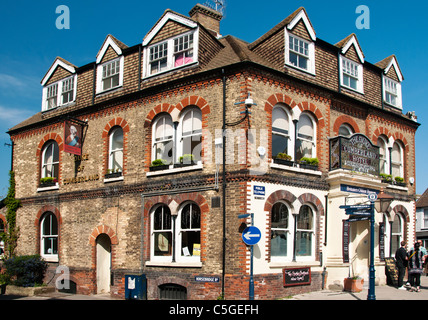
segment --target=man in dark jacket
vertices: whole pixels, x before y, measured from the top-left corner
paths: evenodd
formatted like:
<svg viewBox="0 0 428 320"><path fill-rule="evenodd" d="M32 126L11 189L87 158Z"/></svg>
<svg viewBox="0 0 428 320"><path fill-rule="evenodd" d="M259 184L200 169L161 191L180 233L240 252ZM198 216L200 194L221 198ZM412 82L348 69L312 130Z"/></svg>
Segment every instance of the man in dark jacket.
<svg viewBox="0 0 428 320"><path fill-rule="evenodd" d="M406 290L406 289L403 285L403 281L408 262L407 254L407 250L405 248L406 244L405 240L401 242L401 247L396 251L395 256L396 264L398 271L398 289L402 290Z"/></svg>

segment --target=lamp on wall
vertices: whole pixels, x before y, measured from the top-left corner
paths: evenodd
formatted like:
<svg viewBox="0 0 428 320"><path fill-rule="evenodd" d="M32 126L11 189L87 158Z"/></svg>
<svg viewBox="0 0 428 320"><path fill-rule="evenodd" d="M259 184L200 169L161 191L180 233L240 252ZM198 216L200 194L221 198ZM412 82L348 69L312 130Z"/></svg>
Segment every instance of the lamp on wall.
<svg viewBox="0 0 428 320"><path fill-rule="evenodd" d="M374 204L375 204L375 208L378 213L383 213L387 211L387 210L394 198L391 196L383 192L383 188L380 193L377 195L377 199Z"/></svg>

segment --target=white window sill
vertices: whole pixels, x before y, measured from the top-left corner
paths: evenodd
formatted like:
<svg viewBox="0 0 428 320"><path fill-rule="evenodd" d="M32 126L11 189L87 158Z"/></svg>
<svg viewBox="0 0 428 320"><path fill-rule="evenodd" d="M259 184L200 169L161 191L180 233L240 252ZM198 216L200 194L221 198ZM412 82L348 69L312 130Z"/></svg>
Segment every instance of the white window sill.
<svg viewBox="0 0 428 320"><path fill-rule="evenodd" d="M285 63L285 67L289 67L296 71L298 71L302 73L302 74L314 76L315 78L316 74L316 73L312 71L305 69L301 68L290 63Z"/></svg>
<svg viewBox="0 0 428 320"><path fill-rule="evenodd" d="M303 266L314 267L318 267L320 266L320 262L318 261L309 260L307 261L294 261L296 262L288 261L281 262L279 261L271 261L269 264L269 268L273 269L278 268L296 267Z"/></svg>
<svg viewBox="0 0 428 320"><path fill-rule="evenodd" d="M177 67L173 67L169 69L164 70L157 73L153 74L146 75L142 77L142 80L152 80L150 79L155 78L158 76L162 76L168 73L179 70L199 66L199 62L197 61L196 61L183 65L181 65Z"/></svg>
<svg viewBox="0 0 428 320"><path fill-rule="evenodd" d="M344 92L349 91L349 93L356 93L362 95L364 95L364 91L360 91L357 89L355 89L351 87L349 87L343 84L341 84L341 88L345 90L346 91Z"/></svg>
<svg viewBox="0 0 428 320"><path fill-rule="evenodd" d="M50 262L59 262L59 260L58 255L41 255L41 256L45 261Z"/></svg>
<svg viewBox="0 0 428 320"><path fill-rule="evenodd" d="M161 261L147 261L145 264L145 266L157 267L182 267L201 268L202 266L202 262L198 261L199 262L193 261L188 261L190 262L183 261L179 262Z"/></svg>
<svg viewBox="0 0 428 320"><path fill-rule="evenodd" d="M274 163L272 162L270 165L271 168L281 169L282 170L308 174L320 176L322 175L322 172L317 170L304 169L299 167L290 166Z"/></svg>
<svg viewBox="0 0 428 320"><path fill-rule="evenodd" d="M161 175L177 173L196 170L201 170L203 169L203 165L201 161L197 161L199 162L195 165L182 167L176 168L174 168L172 164L171 166L170 164L169 169L156 171L151 171L146 173L146 175L147 177L152 176L157 176Z"/></svg>
<svg viewBox="0 0 428 320"><path fill-rule="evenodd" d="M118 176L120 177L110 178L104 178L104 183L109 183L113 182L122 181L124 180L124 177L122 176Z"/></svg>
<svg viewBox="0 0 428 320"><path fill-rule="evenodd" d="M43 187L39 187L37 188L37 192L41 192L55 190L59 190L59 184L57 183L53 186Z"/></svg>

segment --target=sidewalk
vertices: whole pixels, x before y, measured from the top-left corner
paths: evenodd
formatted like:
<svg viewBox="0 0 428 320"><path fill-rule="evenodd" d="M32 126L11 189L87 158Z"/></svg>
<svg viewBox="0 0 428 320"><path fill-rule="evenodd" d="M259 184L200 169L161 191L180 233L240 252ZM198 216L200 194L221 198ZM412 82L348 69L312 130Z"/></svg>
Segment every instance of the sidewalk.
<svg viewBox="0 0 428 320"><path fill-rule="evenodd" d="M421 292L410 292L406 290L399 290L392 286L385 285L375 286L375 294L376 300L428 300L428 278L424 273L421 277ZM287 300L367 300L368 290L368 283L365 283L362 292L357 293L353 293L341 291L324 290L322 291L308 293L294 296Z"/></svg>

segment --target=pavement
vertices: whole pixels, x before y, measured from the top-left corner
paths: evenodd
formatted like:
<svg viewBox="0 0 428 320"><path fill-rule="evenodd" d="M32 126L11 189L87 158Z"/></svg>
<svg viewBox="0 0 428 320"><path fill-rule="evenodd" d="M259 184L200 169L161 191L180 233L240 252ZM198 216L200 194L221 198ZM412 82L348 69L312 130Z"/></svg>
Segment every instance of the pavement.
<svg viewBox="0 0 428 320"><path fill-rule="evenodd" d="M375 294L376 300L428 300L428 278L425 274L421 276L421 292L411 292L407 290L400 290L395 287L386 285L375 286ZM362 292L357 293L353 293L341 291L325 290L291 296L285 300L367 300L368 292L368 284L365 282ZM103 300L124 300L122 299L113 298L108 294L86 295L61 293L57 291L49 293L33 296L0 295L0 300L82 300L98 301Z"/></svg>
<svg viewBox="0 0 428 320"><path fill-rule="evenodd" d="M428 300L428 277L424 273L421 277L421 281L420 292L411 292L408 290L400 290L393 286L385 285L375 286L375 294L376 300ZM308 293L293 296L288 300L367 300L368 292L368 282L365 282L362 291L358 293L353 293L342 291L325 290Z"/></svg>

